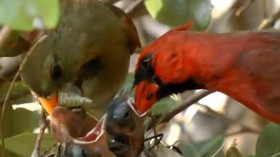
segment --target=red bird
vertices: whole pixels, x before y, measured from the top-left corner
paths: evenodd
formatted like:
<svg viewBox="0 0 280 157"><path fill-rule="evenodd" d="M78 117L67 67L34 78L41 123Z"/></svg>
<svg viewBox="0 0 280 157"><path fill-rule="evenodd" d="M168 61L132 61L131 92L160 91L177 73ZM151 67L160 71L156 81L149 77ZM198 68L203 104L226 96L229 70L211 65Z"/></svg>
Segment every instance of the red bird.
<svg viewBox="0 0 280 157"><path fill-rule="evenodd" d="M157 101L171 94L184 92L185 90L202 89L208 89L222 92L240 102L261 116L269 120L280 124L280 32L258 32L236 33L221 34L202 32L196 32L188 31L192 24L188 23L184 25L168 32L143 50L140 54L136 68L134 85L136 86L135 103L135 108L139 114L144 114Z"/></svg>

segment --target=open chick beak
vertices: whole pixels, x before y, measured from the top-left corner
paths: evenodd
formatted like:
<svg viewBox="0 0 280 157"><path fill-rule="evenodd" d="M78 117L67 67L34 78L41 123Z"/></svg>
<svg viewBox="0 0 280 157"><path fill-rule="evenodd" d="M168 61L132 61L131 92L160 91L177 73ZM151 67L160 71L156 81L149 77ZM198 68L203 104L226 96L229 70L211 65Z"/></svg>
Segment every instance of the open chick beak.
<svg viewBox="0 0 280 157"><path fill-rule="evenodd" d="M49 97L45 98L47 97L38 97L38 99L40 103L48 114L51 114L56 106L58 105L58 94L59 93L56 92L52 93Z"/></svg>
<svg viewBox="0 0 280 157"><path fill-rule="evenodd" d="M154 103L156 103L157 99L156 95L158 90L159 90L159 86L156 83L148 81L141 81L136 85L135 96L135 104L134 106L136 111L139 115L143 115L147 113L149 109L153 106Z"/></svg>

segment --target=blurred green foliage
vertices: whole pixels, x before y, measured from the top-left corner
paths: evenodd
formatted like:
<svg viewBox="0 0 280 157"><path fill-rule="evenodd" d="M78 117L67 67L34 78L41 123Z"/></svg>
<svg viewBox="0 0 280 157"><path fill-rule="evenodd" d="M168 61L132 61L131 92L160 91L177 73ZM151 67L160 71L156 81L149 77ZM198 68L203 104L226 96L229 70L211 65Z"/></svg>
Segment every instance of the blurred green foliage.
<svg viewBox="0 0 280 157"><path fill-rule="evenodd" d="M280 134L279 136L280 130L280 126L276 124L271 123L267 125L263 128L259 135L259 136L256 147L256 157L272 157L280 156ZM276 155L277 154L279 155Z"/></svg>
<svg viewBox="0 0 280 157"><path fill-rule="evenodd" d="M6 25L12 28L12 29L26 31L31 30L35 28L54 28L56 25L58 21L59 15L59 1L57 0L0 0L0 24L2 25Z"/></svg>
<svg viewBox="0 0 280 157"><path fill-rule="evenodd" d="M195 22L195 26L194 24L193 29L199 30L203 30L207 28L210 22L211 16L211 12L212 8L210 0L145 0L144 2L147 9L151 16L158 21L162 23L173 27L181 25L185 23L190 20Z"/></svg>
<svg viewBox="0 0 280 157"><path fill-rule="evenodd" d="M6 149L19 155L20 156L26 157L30 157L30 155L32 152L34 148L34 144L36 140L37 136L37 134L33 133L24 133L22 134L16 135L5 139L5 145ZM45 134L43 140L42 139L42 144L41 146L42 152L49 150L55 143L55 142L51 135L47 134Z"/></svg>
<svg viewBox="0 0 280 157"><path fill-rule="evenodd" d="M215 155L215 157L221 156L216 154L222 154L222 152L221 151L217 151L222 147L223 144L224 136L217 136L219 137L215 137L209 140L204 141L196 143L184 142L186 143L181 143L179 147L185 157L210 157Z"/></svg>

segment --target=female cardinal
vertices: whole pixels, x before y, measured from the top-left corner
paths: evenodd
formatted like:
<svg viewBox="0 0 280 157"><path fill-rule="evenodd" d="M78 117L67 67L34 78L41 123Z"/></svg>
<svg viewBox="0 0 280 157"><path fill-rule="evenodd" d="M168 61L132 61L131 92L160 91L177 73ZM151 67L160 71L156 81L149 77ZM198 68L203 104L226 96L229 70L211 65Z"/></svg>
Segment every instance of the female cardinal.
<svg viewBox="0 0 280 157"><path fill-rule="evenodd" d="M46 31L47 38L39 44L27 59L21 72L21 78L29 87L34 92L38 95L42 105L50 115L57 103L57 93L65 83L72 83L81 89L83 96L87 97L93 100L95 109L104 110L120 87L125 80L128 70L130 55L140 44L137 32L130 18L121 10L113 6L109 6L97 0L61 0L61 13L60 20L57 27L53 30Z"/></svg>
<svg viewBox="0 0 280 157"><path fill-rule="evenodd" d="M140 55L136 68L135 79L136 92L135 97L135 107L139 114L143 114L157 101L173 93L180 93L186 90L199 89L208 89L222 92L235 99L254 111L261 116L267 119L280 124L280 32L257 32L239 33L219 34L203 32L197 32L187 31L191 26L191 22L184 25L168 32L143 50Z"/></svg>

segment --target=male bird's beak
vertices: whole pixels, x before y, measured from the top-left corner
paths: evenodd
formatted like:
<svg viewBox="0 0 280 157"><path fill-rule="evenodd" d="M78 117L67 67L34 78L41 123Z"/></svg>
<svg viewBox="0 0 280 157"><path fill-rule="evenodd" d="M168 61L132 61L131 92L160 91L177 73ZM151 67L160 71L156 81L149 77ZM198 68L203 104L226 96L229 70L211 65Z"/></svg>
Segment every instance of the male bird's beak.
<svg viewBox="0 0 280 157"><path fill-rule="evenodd" d="M136 85L135 96L135 107L136 113L137 111L139 115L143 115L147 113L147 112L153 105L158 100L156 96L158 89L159 91L159 87L156 83L148 81L141 81Z"/></svg>
<svg viewBox="0 0 280 157"><path fill-rule="evenodd" d="M58 92L55 92L51 94L48 98L44 97L38 97L38 99L40 103L48 114L50 115L53 111L54 109L58 104Z"/></svg>

